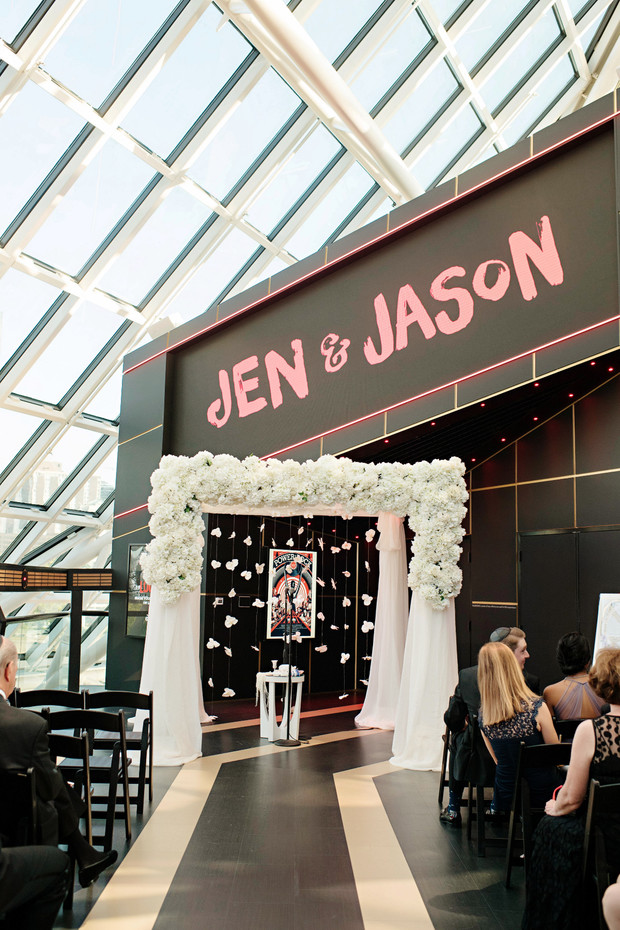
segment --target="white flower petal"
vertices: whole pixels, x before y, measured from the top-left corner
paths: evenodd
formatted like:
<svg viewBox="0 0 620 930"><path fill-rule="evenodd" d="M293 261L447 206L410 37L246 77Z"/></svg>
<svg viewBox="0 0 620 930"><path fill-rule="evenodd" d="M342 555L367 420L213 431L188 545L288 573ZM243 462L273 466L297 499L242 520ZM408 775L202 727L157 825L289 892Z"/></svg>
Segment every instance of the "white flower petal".
<svg viewBox="0 0 620 930"><path fill-rule="evenodd" d="M325 645L320 645L316 647L315 646L315 651L322 653L326 652L328 647Z"/></svg>
<svg viewBox="0 0 620 930"><path fill-rule="evenodd" d="M229 615L227 615L224 622L225 627L230 628L238 623L238 619L233 616Z"/></svg>
<svg viewBox="0 0 620 930"><path fill-rule="evenodd" d="M214 560L211 561L211 566L215 569L221 567L221 562L214 559Z"/></svg>
<svg viewBox="0 0 620 930"><path fill-rule="evenodd" d="M252 538L249 536L248 536L242 541L246 544L244 545L248 546L248 547L252 545Z"/></svg>
<svg viewBox="0 0 620 930"><path fill-rule="evenodd" d="M222 532L220 527L216 527L211 531L210 535L216 537L221 537L222 533Z"/></svg>
<svg viewBox="0 0 620 930"><path fill-rule="evenodd" d="M211 637L210 637L206 645L207 650L208 649L213 649L219 647L220 643Z"/></svg>
<svg viewBox="0 0 620 930"><path fill-rule="evenodd" d="M222 694L222 697L227 698L236 696L235 695L235 691L229 687L225 688Z"/></svg>
<svg viewBox="0 0 620 930"><path fill-rule="evenodd" d="M224 648L225 653L228 657L232 657L232 651L230 647L226 646Z"/></svg>

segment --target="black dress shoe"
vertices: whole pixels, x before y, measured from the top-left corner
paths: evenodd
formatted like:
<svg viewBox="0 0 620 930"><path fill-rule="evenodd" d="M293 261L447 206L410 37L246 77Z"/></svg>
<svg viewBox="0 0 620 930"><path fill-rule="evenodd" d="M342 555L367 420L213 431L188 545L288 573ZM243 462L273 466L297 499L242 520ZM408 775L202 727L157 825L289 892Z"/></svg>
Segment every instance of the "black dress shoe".
<svg viewBox="0 0 620 930"><path fill-rule="evenodd" d="M101 858L92 863L80 868L78 875L80 885L85 888L92 884L99 876L101 872L116 862L118 855L117 850L111 850L102 854Z"/></svg>
<svg viewBox="0 0 620 930"><path fill-rule="evenodd" d="M460 827L462 823L462 820L460 812L454 810L447 806L439 815L440 822L448 824L455 827Z"/></svg>
<svg viewBox="0 0 620 930"><path fill-rule="evenodd" d="M504 823L509 820L510 812L503 810L496 810L491 808L485 809L485 819L492 823Z"/></svg>

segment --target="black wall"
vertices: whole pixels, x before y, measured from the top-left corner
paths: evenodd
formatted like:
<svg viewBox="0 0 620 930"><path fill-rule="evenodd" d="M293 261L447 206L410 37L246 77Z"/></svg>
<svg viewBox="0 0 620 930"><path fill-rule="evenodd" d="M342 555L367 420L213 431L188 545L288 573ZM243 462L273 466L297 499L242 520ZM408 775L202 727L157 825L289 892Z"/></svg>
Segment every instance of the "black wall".
<svg viewBox="0 0 620 930"><path fill-rule="evenodd" d="M475 664L477 652L495 626L519 625L525 630L531 656L527 668L540 676L543 686L561 677L555 661L555 646L561 634L578 629L594 643L599 593L620 591L620 377L614 375L606 384L583 399L576 400L562 412L469 473L470 493L470 553L464 552L463 568L467 579L457 603L460 666Z"/></svg>

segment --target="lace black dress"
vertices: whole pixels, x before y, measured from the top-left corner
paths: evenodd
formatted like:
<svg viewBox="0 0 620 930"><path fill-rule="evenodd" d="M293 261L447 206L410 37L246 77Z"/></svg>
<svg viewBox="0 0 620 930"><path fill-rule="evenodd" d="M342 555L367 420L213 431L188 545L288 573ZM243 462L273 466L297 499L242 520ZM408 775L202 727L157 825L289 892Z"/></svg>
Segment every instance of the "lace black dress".
<svg viewBox="0 0 620 930"><path fill-rule="evenodd" d="M581 881L582 856L586 802L573 814L555 817L545 815L534 832L532 856L528 878L526 906L522 926L523 930L582 930L590 924L584 911ZM595 735L595 750L590 769L590 778L596 778L601 784L620 782L620 716L605 715L592 721ZM620 869L620 818L608 817L600 825L604 834L608 859L616 876Z"/></svg>
<svg viewBox="0 0 620 930"><path fill-rule="evenodd" d="M511 719L486 726L480 713L480 728L490 742L497 759L493 801L493 807L497 810L509 811L511 807L521 742L527 745L538 745L545 741L537 727L536 718L543 702L543 698L536 698L531 704L524 701L522 711L514 715ZM531 801L534 807L543 807L561 781L556 767L545 767L531 770L525 774L530 788Z"/></svg>

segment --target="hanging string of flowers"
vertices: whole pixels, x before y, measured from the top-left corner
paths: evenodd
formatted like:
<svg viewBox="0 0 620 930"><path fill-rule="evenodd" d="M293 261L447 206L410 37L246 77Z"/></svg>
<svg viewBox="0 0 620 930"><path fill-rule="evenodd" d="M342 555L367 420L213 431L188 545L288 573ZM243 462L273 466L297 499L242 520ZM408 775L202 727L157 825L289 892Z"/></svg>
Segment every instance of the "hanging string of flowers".
<svg viewBox="0 0 620 930"><path fill-rule="evenodd" d="M200 585L203 547L203 510L226 508L231 513L276 512L286 509L311 517L314 510L347 516L385 512L408 518L414 534L408 584L435 608L443 609L461 587L461 573L458 564L467 496L464 479L464 464L457 458L410 464L392 463L367 464L327 455L302 463L292 460L261 459L251 456L241 460L227 454L215 455L205 451L192 456L164 456L151 478L153 491L149 499L151 541L141 559L146 582L157 586L164 601L169 603Z"/></svg>

